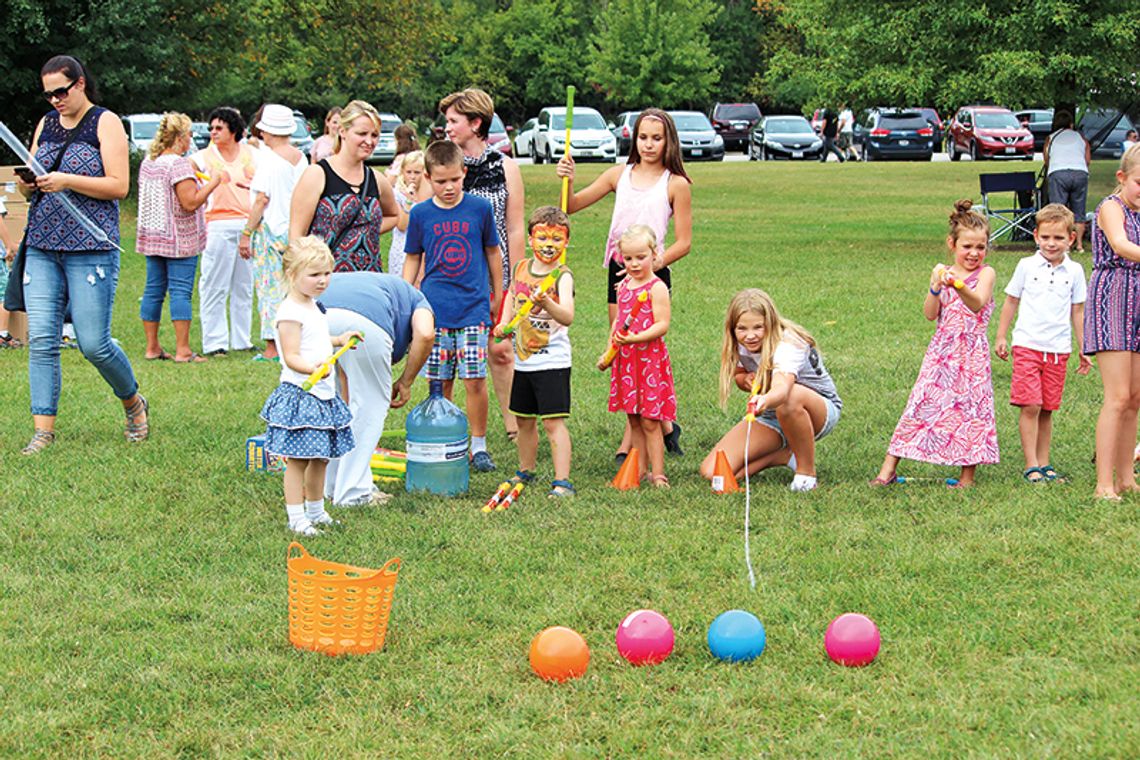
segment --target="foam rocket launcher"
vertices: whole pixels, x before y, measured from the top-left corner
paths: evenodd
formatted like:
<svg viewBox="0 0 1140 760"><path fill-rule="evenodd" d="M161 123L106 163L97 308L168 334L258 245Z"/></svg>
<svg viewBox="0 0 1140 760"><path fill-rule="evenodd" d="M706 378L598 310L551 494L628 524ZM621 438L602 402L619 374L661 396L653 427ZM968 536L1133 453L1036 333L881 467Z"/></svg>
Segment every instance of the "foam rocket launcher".
<svg viewBox="0 0 1140 760"><path fill-rule="evenodd" d="M493 511L510 491L512 487L509 481L504 481L498 487L496 491L492 496L485 504L482 508L482 512L489 513Z"/></svg>
<svg viewBox="0 0 1140 760"><path fill-rule="evenodd" d="M758 394L760 393L761 381L759 374L759 372L756 372L750 390L749 401ZM749 423L754 422L756 418L756 414L750 402L747 407L747 411L745 419Z"/></svg>
<svg viewBox="0 0 1140 760"><path fill-rule="evenodd" d="M405 462L380 459L374 457L370 463L370 467L373 472L398 473L402 476L406 471L407 466Z"/></svg>
<svg viewBox="0 0 1140 760"><path fill-rule="evenodd" d="M948 283L946 279L949 274L949 269L944 266L940 266L939 271L939 277L956 289L960 290L966 286L963 280L956 278L952 278Z"/></svg>
<svg viewBox="0 0 1140 760"><path fill-rule="evenodd" d="M642 292L637 298L632 307L630 312L627 316L618 330L617 334L624 335L628 333L634 320L647 301L648 297L648 292ZM617 354L620 347L615 341L611 340L610 345L602 358L599 370L603 371L611 365Z"/></svg>
<svg viewBox="0 0 1140 760"><path fill-rule="evenodd" d="M211 180L210 176L204 172L200 171L195 171L196 178L205 183L209 183Z"/></svg>
<svg viewBox="0 0 1140 760"><path fill-rule="evenodd" d="M327 359L312 373L308 377L302 385L303 390L308 391L312 389L314 385L331 372L336 363L345 352L353 347L359 342L359 338L352 336L343 346Z"/></svg>
<svg viewBox="0 0 1140 760"><path fill-rule="evenodd" d="M525 482L518 482L511 490L495 507L495 511L503 511L509 508L519 497L525 486Z"/></svg>
<svg viewBox="0 0 1140 760"><path fill-rule="evenodd" d="M535 306L534 298L532 296L527 298L504 328L502 337L495 336L495 342L498 343L512 335L520 322L528 316ZM537 293L546 293L553 287L558 278L559 270L555 269L542 280L537 289Z"/></svg>
<svg viewBox="0 0 1140 760"><path fill-rule="evenodd" d="M571 149L571 135L575 89L574 85L567 85L566 123L565 138L564 144L565 146L565 155L569 156ZM569 177L562 177L560 209L565 213L568 211L569 192ZM564 251L559 263L564 263L565 259L565 253Z"/></svg>

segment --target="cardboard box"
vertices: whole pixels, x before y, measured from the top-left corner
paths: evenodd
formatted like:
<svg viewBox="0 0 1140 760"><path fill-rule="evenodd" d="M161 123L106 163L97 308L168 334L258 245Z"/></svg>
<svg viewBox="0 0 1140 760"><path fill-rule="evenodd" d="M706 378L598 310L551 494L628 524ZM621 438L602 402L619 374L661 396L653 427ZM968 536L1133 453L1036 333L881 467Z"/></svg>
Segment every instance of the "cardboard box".
<svg viewBox="0 0 1140 760"><path fill-rule="evenodd" d="M265 434L248 437L246 445L246 466L248 472L279 473L284 471L284 461L278 456L269 454L265 449Z"/></svg>

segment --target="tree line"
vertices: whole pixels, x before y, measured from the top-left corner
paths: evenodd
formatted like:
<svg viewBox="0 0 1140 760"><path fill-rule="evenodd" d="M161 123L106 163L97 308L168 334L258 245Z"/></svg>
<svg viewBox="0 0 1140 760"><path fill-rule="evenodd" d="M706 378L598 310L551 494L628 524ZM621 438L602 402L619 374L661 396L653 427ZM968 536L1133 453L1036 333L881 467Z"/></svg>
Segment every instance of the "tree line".
<svg viewBox="0 0 1140 760"><path fill-rule="evenodd" d="M40 98L39 67L52 55L65 52L83 59L98 79L104 103L121 114L176 109L200 116L217 104L235 105L247 113L266 101L283 102L318 118L329 107L358 97L408 118L431 119L439 96L469 85L490 91L504 120L514 124L563 99L566 84L577 85L577 102L609 113L648 105L705 110L715 101L756 101L765 112L805 112L820 106L933 105L943 113L968 102L993 102L1012 107L1102 105L1125 108L1134 104L1139 88L1140 3L1130 0L917 0L859 3L848 0L307 0L197 0L8 0L0 9L8 42L0 48L0 102L5 103L2 120L26 135L47 107Z"/></svg>

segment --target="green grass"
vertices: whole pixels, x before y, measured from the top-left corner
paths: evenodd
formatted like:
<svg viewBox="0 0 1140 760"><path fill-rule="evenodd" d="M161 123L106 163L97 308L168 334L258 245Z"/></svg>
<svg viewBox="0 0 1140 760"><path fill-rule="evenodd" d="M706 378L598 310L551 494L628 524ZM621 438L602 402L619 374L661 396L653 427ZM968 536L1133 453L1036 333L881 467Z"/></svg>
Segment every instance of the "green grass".
<svg viewBox="0 0 1140 760"><path fill-rule="evenodd" d="M25 352L0 352L4 507L0 514L0 756L716 757L1135 756L1138 746L1137 503L1093 504L1091 455L1101 381L1073 376L1056 423L1054 463L1074 479L1067 487L1023 484L1015 414L1007 405L1010 365L993 360L1002 464L980 468L978 488L963 494L924 484L874 491L867 488L910 390L933 327L920 314L930 266L944 257L945 219L956 197L977 197L977 167L966 164L694 166L694 250L675 270L674 324L667 338L676 373L686 456L666 460L673 490L624 493L607 488L622 420L604 410L609 378L591 368L606 335L601 256L612 200L574 216L571 254L580 306L575 327L574 500L551 502L534 487L512 511L488 516L478 511L500 476L475 474L469 499L402 496L387 507L342 514L346 529L305 543L319 558L377 567L394 555L404 559L386 644L379 655L333 658L294 650L287 642L284 522L279 478L244 473L244 440L261 429L257 411L277 381L275 369L234 356L194 367L144 361L137 311L145 267L137 255L126 254L114 324L152 404L153 438L139 447L122 442L122 411L94 370L74 351L65 354L58 444L35 459L16 454L30 434ZM743 561L743 498L713 496L696 471L700 458L742 411L742 394L725 413L715 405L715 376L724 309L732 293L746 285L766 288L784 313L814 331L845 402L843 420L819 448L821 488L807 496L788 493L789 473L770 471L753 479L752 548L759 585L751 591ZM536 631L556 623L580 630L593 650L588 674L563 686L543 683L528 672L527 647ZM663 611L678 632L676 652L658 667L632 669L615 653L614 630L626 613L642 606ZM703 643L708 624L720 611L740 607L756 612L768 628L768 650L753 664L730 666L713 661ZM872 616L883 631L883 653L868 669L848 670L829 663L822 650L823 629L834 616L852 609ZM548 167L525 168L528 210L558 198ZM989 256L1002 287L1026 249L1002 247ZM502 471L513 470L514 454L495 424L489 443ZM1111 189L1111 166L1097 163L1089 196L1098 200ZM903 474L932 477L953 472L910 462ZM545 444L540 474L551 477Z"/></svg>

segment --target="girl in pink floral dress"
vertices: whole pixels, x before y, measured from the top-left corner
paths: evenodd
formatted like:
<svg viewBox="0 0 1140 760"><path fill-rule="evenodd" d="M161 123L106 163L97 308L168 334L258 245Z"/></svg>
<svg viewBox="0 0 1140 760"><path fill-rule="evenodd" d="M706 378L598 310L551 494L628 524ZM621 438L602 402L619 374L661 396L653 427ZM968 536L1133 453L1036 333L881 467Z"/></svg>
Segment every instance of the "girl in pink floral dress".
<svg viewBox="0 0 1140 760"><path fill-rule="evenodd" d="M668 487L668 480L664 473L664 445L660 423L676 419L676 402L671 365L663 337L668 330L670 321L670 300L667 287L653 272L653 259L657 246L656 234L646 225L632 225L620 236L619 247L625 262L626 276L617 288L617 315L614 323L612 340L619 348L612 369L609 411L627 413L631 433L632 447L646 453L647 461L641 461L641 476L645 477L647 464L652 482L659 487ZM621 329L642 293L648 293L648 297L626 330Z"/></svg>
<svg viewBox="0 0 1140 760"><path fill-rule="evenodd" d="M986 217L971 208L971 200L959 200L950 216L950 234L946 241L955 261L949 268L939 263L933 270L922 310L926 318L938 322L910 397L892 438L883 465L871 485L889 485L897 482L896 469L901 458L962 467L958 482L947 481L951 487L972 487L977 465L999 462L987 328L993 309L994 270L983 263L988 249L989 226Z"/></svg>

